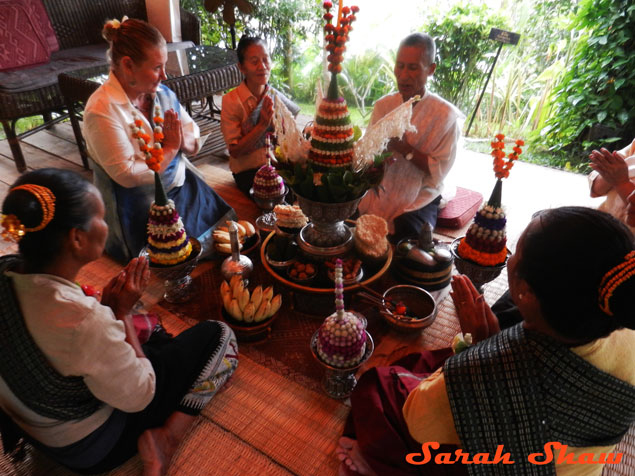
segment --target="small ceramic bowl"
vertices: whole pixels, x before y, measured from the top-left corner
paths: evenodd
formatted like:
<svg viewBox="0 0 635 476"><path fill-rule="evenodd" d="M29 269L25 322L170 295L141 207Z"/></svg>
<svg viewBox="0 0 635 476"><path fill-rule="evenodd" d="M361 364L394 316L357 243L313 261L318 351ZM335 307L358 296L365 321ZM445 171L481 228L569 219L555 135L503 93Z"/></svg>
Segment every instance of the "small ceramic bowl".
<svg viewBox="0 0 635 476"><path fill-rule="evenodd" d="M297 283L306 285L312 283L315 278L317 274L317 265L310 263L300 263L296 262L291 265L287 270L287 274L289 279ZM298 270L298 266L303 264L306 266L310 266L312 270L312 273L308 273L305 271ZM298 271L300 275L296 274L291 274L294 270ZM305 273L306 275L302 274L300 273Z"/></svg>
<svg viewBox="0 0 635 476"><path fill-rule="evenodd" d="M432 324L436 317L438 310L433 296L427 291L420 287L409 285L398 285L390 288L384 292L383 297L384 303L387 303L387 308L392 308L399 304L406 306L407 312L405 317L389 311L388 309L381 311L381 314L389 325L399 331L406 332L416 332Z"/></svg>
<svg viewBox="0 0 635 476"><path fill-rule="evenodd" d="M279 315L280 311L277 312L272 316L260 322L256 322L248 323L234 319L221 305L221 316L223 321L227 323L234 332L238 341L243 342L257 342L267 339L271 332L272 325Z"/></svg>
<svg viewBox="0 0 635 476"><path fill-rule="evenodd" d="M352 278L346 279L345 277L343 280L343 285L346 286L352 285L357 283L361 281L364 275L363 268L362 270L361 266L356 276ZM327 273L328 276L330 280L334 282L335 281L334 270L329 269Z"/></svg>
<svg viewBox="0 0 635 476"><path fill-rule="evenodd" d="M277 270L282 270L286 269L294 263L296 260L297 251L293 257L287 260L280 261L272 259L269 254L268 249L265 249L265 258L267 262L271 266Z"/></svg>

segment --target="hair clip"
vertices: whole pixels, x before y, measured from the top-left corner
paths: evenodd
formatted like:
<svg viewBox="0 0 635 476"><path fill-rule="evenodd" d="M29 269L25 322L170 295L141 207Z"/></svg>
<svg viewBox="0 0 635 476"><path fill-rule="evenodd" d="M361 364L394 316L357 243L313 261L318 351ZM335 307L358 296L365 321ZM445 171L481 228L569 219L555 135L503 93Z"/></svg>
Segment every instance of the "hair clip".
<svg viewBox="0 0 635 476"><path fill-rule="evenodd" d="M7 215L1 214L2 219L0 223L3 228L2 232L0 234L5 241L9 242L18 243L26 232L24 227L16 216L11 214Z"/></svg>
<svg viewBox="0 0 635 476"><path fill-rule="evenodd" d="M610 300L615 290L623 283L635 275L635 250L627 254L622 262L611 269L603 276L599 288L599 301L600 309L606 314L610 316L614 316L610 308Z"/></svg>
<svg viewBox="0 0 635 476"><path fill-rule="evenodd" d="M12 188L9 193L19 190L23 190L33 195L40 204L42 212L42 219L38 226L26 228L15 215L5 215L2 222L5 229L2 233L3 238L7 241L7 235L11 241L17 242L23 237L26 232L35 232L44 229L51 221L55 214L55 196L49 188L34 184L24 184Z"/></svg>
<svg viewBox="0 0 635 476"><path fill-rule="evenodd" d="M120 21L116 19L109 20L106 24L107 25L111 28L114 29L119 29L121 25L122 24L126 21L128 20L128 16L124 15L122 19Z"/></svg>

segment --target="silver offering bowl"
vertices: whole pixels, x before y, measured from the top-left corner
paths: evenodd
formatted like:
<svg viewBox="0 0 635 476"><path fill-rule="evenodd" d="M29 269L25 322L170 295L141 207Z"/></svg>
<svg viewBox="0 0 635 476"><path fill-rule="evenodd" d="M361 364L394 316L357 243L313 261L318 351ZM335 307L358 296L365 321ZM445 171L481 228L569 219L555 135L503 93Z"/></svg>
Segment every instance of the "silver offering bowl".
<svg viewBox="0 0 635 476"><path fill-rule="evenodd" d="M345 368L335 367L324 362L319 356L317 350L318 330L312 336L310 344L311 351L314 357L325 369L325 373L322 382L322 386L325 392L331 397L337 399L344 399L349 397L357 383L355 374L358 370L371 356L374 350L374 343L370 334L366 331L367 340L366 341L366 349L363 357L361 361L353 367Z"/></svg>
<svg viewBox="0 0 635 476"><path fill-rule="evenodd" d="M192 252L185 261L174 265L160 265L150 262L150 270L158 277L164 280L165 291L163 296L166 301L172 303L180 303L188 301L193 295L192 279L190 275L197 265L201 250L200 242L196 238L188 237L192 246ZM140 256L145 256L149 261L149 256L147 246L140 251Z"/></svg>
<svg viewBox="0 0 635 476"><path fill-rule="evenodd" d="M337 203L318 202L303 197L296 193L298 199L298 203L304 214L310 219L310 223L302 232L303 238L310 244L317 247L328 248L340 245L350 239L351 235L351 231L344 222L347 219L356 211L359 203L365 194L353 200L345 202Z"/></svg>
<svg viewBox="0 0 635 476"><path fill-rule="evenodd" d="M258 197L258 196L254 194L253 188L250 189L250 196L263 213L256 219L256 223L261 229L263 224L265 228L271 229L275 226L276 220L276 216L273 210L276 205L283 203L289 189L285 184L283 193L277 197L267 198Z"/></svg>
<svg viewBox="0 0 635 476"><path fill-rule="evenodd" d="M483 294L483 285L497 278L505 267L507 260L502 264L494 266L481 266L469 260L464 259L458 255L458 245L463 237L459 237L453 241L450 248L453 256L454 256L454 265L459 272L469 277L472 282L479 293ZM510 254L509 249L507 254L508 258Z"/></svg>

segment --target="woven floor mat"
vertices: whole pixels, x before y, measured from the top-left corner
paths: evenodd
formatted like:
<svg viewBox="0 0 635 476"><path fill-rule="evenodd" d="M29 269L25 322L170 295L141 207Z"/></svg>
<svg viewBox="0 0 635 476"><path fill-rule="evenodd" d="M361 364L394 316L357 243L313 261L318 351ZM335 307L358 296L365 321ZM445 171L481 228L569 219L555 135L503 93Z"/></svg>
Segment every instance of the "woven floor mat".
<svg viewBox="0 0 635 476"><path fill-rule="evenodd" d="M245 219L253 222L261 213L253 201L242 193L236 186L231 173L226 166L220 166L217 164L204 163L206 164L197 164L197 168L203 175L207 184L211 187L228 203L233 207L240 219Z"/></svg>
<svg viewBox="0 0 635 476"><path fill-rule="evenodd" d="M257 363L241 351L239 365L227 388L215 397L202 413L203 417L221 429L236 436L239 444L246 445L244 451L257 451L277 462L293 474L304 475L325 475L336 474L339 463L334 455L337 442L341 435L348 410L347 406L288 378L277 373L280 369L271 369ZM162 323L169 332L177 335L189 325L168 311L163 310ZM202 451L217 451L218 445L210 434L204 443L197 444L190 436L187 446L200 446ZM261 466L252 466L258 469L257 474L277 474L259 470ZM231 474L256 474L247 472ZM225 454L220 447L219 454ZM175 465L181 460L180 454ZM215 428L213 434L218 434Z"/></svg>
<svg viewBox="0 0 635 476"><path fill-rule="evenodd" d="M210 476L214 475L233 476L258 475L277 476L289 476L294 475L262 451L249 445L240 438L201 416L190 430L187 438L181 445L168 471L168 476ZM214 401L211 406L218 405Z"/></svg>
<svg viewBox="0 0 635 476"><path fill-rule="evenodd" d="M261 452L279 463L293 474L302 475L335 475L339 463L334 453L349 409L344 404L302 387L257 364L250 359L241 356L237 372L232 378L230 387L217 396L203 411L203 416L233 434L250 447L259 448ZM243 474L269 474L259 470Z"/></svg>

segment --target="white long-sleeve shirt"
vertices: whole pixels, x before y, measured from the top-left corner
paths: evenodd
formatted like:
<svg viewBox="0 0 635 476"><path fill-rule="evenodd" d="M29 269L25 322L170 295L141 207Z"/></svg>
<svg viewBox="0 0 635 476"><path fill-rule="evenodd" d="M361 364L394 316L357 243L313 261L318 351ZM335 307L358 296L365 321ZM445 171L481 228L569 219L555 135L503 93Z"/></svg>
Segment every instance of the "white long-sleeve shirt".
<svg viewBox="0 0 635 476"><path fill-rule="evenodd" d="M89 155L99 164L112 179L120 185L127 188L154 183L154 174L145 163L144 153L139 149L139 142L132 137L131 125L136 117L142 119L144 132L151 137L150 146L154 146L153 130L147 118L136 111L115 75L111 72L106 82L89 98L84 112L83 131ZM178 112L184 134L193 136L197 141L200 137L200 129L182 106ZM163 184L168 189L182 185L185 178L185 159L180 163L172 184Z"/></svg>
<svg viewBox="0 0 635 476"><path fill-rule="evenodd" d="M63 376L82 376L88 388L97 398L106 404L90 416L80 420L61 421L41 416L21 403L8 387L5 381L0 377L0 406L24 431L43 444L53 447L66 446L84 438L107 420L115 407L126 412L137 412L146 407L152 400L155 390L155 374L149 359L137 357L133 348L126 342L123 322L116 319L111 309L100 304L95 298L86 296L78 285L57 276L42 274L23 274L7 272L12 281L22 314L29 332L37 345L52 366Z"/></svg>
<svg viewBox="0 0 635 476"><path fill-rule="evenodd" d="M394 232L393 220L403 213L420 209L434 200L443 191L443 182L455 161L461 130L463 115L457 108L437 95L426 91L422 99L413 106L411 122L418 131L404 133L404 140L411 146L422 154L428 157L428 173L399 154L395 154L396 161L386 167L379 194L368 193L360 203L359 210L361 214L373 214L383 217L388 222L390 233ZM405 102L400 93L396 92L383 97L376 102L370 121L371 125Z"/></svg>

